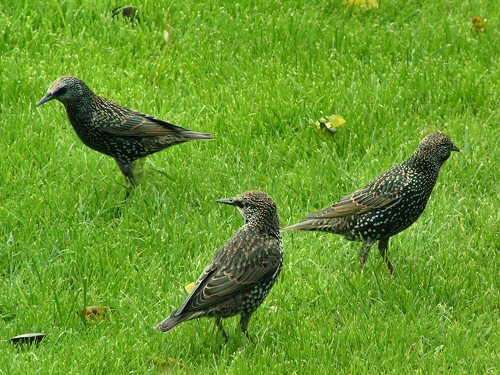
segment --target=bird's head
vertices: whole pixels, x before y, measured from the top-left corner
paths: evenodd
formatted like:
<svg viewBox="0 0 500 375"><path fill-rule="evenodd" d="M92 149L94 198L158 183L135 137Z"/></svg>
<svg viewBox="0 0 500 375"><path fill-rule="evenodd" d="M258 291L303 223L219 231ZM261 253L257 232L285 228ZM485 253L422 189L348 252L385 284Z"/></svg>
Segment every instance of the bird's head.
<svg viewBox="0 0 500 375"><path fill-rule="evenodd" d="M460 152L459 148L455 145L449 136L443 133L438 132L431 134L426 137L421 141L417 150L418 155L427 159L431 160L437 167L441 167L444 162L450 157L452 151Z"/></svg>
<svg viewBox="0 0 500 375"><path fill-rule="evenodd" d="M46 95L37 103L37 106L40 106L45 103L54 99L56 99L65 104L78 100L83 97L84 93L91 92L90 90L83 81L75 77L71 76L64 76L57 79L49 88Z"/></svg>
<svg viewBox="0 0 500 375"><path fill-rule="evenodd" d="M268 226L273 229L279 229L279 221L276 204L272 198L266 193L258 191L249 191L231 198L217 200L217 202L230 205L236 206L247 224L261 225Z"/></svg>

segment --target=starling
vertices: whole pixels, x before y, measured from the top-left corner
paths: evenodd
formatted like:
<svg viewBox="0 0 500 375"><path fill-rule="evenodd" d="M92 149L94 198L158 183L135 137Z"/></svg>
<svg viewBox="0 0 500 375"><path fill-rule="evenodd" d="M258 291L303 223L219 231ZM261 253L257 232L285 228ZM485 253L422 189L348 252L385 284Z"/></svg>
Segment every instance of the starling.
<svg viewBox="0 0 500 375"><path fill-rule="evenodd" d="M409 159L393 167L360 190L344 197L329 207L306 217L303 222L285 228L281 231L305 230L330 232L343 235L350 241L363 241L360 253L360 261L363 268L372 245L377 241L379 250L391 273L395 272L387 256L389 238L409 227L417 220L424 210L433 188L437 180L440 168L449 157L452 151L460 151L446 134L436 133L428 136L422 140L417 149Z"/></svg>
<svg viewBox="0 0 500 375"><path fill-rule="evenodd" d="M249 191L233 198L218 200L217 202L236 206L244 218L245 223L217 253L213 261L203 272L184 304L156 327L161 331L168 332L183 322L202 317L213 317L217 328L221 331L227 343L228 337L222 326L221 319L241 314L240 327L248 338L247 329L251 315L261 304L274 284L282 268L284 253L276 204L270 196L262 192L256 191Z"/></svg>
<svg viewBox="0 0 500 375"><path fill-rule="evenodd" d="M209 140L214 138L209 134L191 131L156 118L124 107L97 95L80 79L70 76L63 76L56 80L50 87L46 95L37 105L37 107L51 100L56 99L64 105L69 119L77 134L84 144L91 148L114 158L123 174L134 187L137 182L134 170L136 160L174 145L192 140Z"/></svg>

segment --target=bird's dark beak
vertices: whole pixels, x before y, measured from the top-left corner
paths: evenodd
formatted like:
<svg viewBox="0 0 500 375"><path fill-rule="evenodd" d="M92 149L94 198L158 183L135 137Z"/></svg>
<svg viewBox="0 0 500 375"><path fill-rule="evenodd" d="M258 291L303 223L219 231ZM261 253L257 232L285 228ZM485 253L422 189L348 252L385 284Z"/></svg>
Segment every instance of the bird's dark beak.
<svg viewBox="0 0 500 375"><path fill-rule="evenodd" d="M453 144L452 145L451 151L460 152L461 152L461 151L458 147Z"/></svg>
<svg viewBox="0 0 500 375"><path fill-rule="evenodd" d="M233 205L235 205L235 202L233 198L225 198L227 199L222 199L216 200L216 202L224 204Z"/></svg>
<svg viewBox="0 0 500 375"><path fill-rule="evenodd" d="M37 107L40 106L45 103L55 98L56 97L52 94L54 93L47 93L45 97L40 100L37 104Z"/></svg>

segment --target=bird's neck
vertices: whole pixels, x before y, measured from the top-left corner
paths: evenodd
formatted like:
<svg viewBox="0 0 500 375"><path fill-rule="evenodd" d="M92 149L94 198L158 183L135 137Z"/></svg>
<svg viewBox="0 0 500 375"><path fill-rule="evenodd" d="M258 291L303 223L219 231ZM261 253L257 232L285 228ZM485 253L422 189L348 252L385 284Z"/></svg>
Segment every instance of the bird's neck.
<svg viewBox="0 0 500 375"><path fill-rule="evenodd" d="M88 96L84 99L80 98L79 100L65 100L63 103L70 120L74 125L74 119L80 122L84 122L92 117L93 113L98 106L98 97L93 94Z"/></svg>
<svg viewBox="0 0 500 375"><path fill-rule="evenodd" d="M72 103L64 103L65 108L70 122L78 133L80 128L85 127L84 124L90 123L90 112L82 109L79 105Z"/></svg>
<svg viewBox="0 0 500 375"><path fill-rule="evenodd" d="M419 150L417 150L405 163L417 172L428 174L435 174L435 175L439 174L440 169L442 164L431 158Z"/></svg>
<svg viewBox="0 0 500 375"><path fill-rule="evenodd" d="M92 110L97 107L99 103L102 99L86 87L80 87L79 95L77 95L70 97L66 97L60 101L62 101L67 110L76 111L83 113L88 112Z"/></svg>
<svg viewBox="0 0 500 375"><path fill-rule="evenodd" d="M275 236L279 236L279 231L280 225L278 217L269 218L265 219L259 218L251 219L246 221L245 224L249 229L253 230L270 235Z"/></svg>

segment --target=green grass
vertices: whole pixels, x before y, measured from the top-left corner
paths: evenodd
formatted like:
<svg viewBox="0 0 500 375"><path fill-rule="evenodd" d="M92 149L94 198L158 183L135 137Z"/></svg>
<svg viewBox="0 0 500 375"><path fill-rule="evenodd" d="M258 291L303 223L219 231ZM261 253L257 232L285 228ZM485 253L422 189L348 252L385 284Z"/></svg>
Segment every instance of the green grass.
<svg viewBox="0 0 500 375"><path fill-rule="evenodd" d="M264 373L440 373L500 373L499 210L499 10L494 1L381 1L379 10L364 12L341 5L341 1L220 1L135 2L141 11L142 23L134 25L109 17L117 2L38 1L13 2L2 0L0 8L0 291L0 374L52 373L158 373L148 357L175 358L174 373ZM285 234L285 264L279 281L250 323L251 343L240 333L236 317L225 322L231 337L227 347L209 319L188 322L169 334L162 335L152 328L185 299L184 285L196 279L217 250L243 222L236 211L214 201L252 189L264 190L276 199L283 224L290 224L358 188L411 153L426 134L439 129L448 133L465 153L453 155L445 165L425 213L416 224L391 240L390 256L397 273L392 278L375 250L362 273L358 261L359 244L325 233ZM146 176L126 204L121 202L125 184L113 160L83 146L71 127L61 104L52 102L37 110L36 104L56 78L70 73L84 79L96 92L118 102L195 130L213 133L217 142L190 142L153 155L150 159L169 175L169 179L146 166ZM348 121L332 138L324 139L308 121L336 113ZM107 305L116 309L109 322L82 323L77 312L87 305ZM48 334L41 347L20 351L8 343L9 337L38 330ZM471 33L471 17L477 14L488 19L485 33ZM163 33L169 25L173 28L172 43L166 46ZM15 244L7 244L12 232Z"/></svg>

